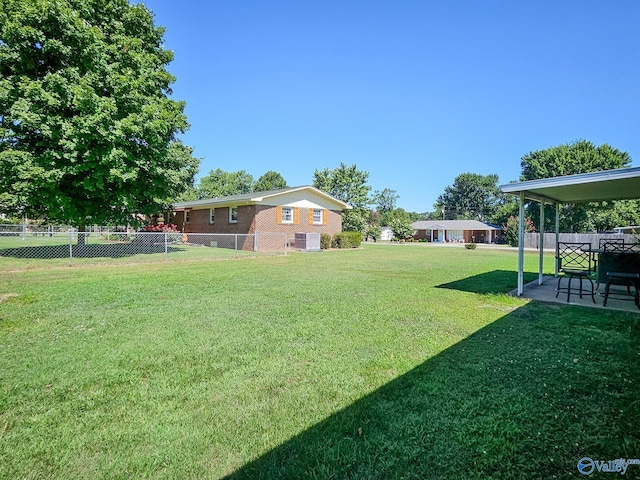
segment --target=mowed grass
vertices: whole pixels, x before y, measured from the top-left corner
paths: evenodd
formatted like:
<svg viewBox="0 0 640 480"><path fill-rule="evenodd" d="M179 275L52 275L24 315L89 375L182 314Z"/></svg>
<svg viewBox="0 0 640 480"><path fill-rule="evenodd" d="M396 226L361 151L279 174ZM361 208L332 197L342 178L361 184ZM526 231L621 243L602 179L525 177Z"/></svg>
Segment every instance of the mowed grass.
<svg viewBox="0 0 640 480"><path fill-rule="evenodd" d="M516 285L516 250L450 248L424 245L365 245L362 249L231 260L67 268L0 273L0 478L253 478L578 478L577 461L586 456L599 460L640 457L639 315L529 302L504 294ZM526 255L526 270L537 271L537 255ZM630 465L626 478L640 474L640 466Z"/></svg>
<svg viewBox="0 0 640 480"><path fill-rule="evenodd" d="M13 235L0 235L0 270L19 270L71 266L94 266L98 264L137 263L172 261L187 261L252 257L263 255L282 255L284 251L284 244L281 249L272 247L272 251L258 252L242 250L243 236L239 236L240 246L236 247L232 236L209 237L220 241L226 248L213 248L191 243L170 243L165 247L162 239L157 243L136 243L118 236L115 240L109 240L98 234L88 235L84 246L77 246L77 237L70 238L69 234L57 233L51 236L41 234ZM276 247L279 238L274 240Z"/></svg>

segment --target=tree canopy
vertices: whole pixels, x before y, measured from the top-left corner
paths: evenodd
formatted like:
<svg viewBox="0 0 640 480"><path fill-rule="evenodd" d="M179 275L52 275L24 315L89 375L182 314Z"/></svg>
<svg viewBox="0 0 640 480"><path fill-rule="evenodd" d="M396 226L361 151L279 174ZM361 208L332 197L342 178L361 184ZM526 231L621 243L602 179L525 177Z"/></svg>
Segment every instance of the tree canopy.
<svg viewBox="0 0 640 480"><path fill-rule="evenodd" d="M281 174L275 171L271 170L263 174L255 183L253 187L253 191L266 191L287 188L287 183Z"/></svg>
<svg viewBox="0 0 640 480"><path fill-rule="evenodd" d="M188 128L183 102L170 99L171 85L176 79L165 69L174 56L162 46L164 29L154 26L152 13L142 4L132 5L126 0L0 0L0 182L0 211L13 213L17 210L50 220L74 224L82 229L88 222L100 224L131 221L135 213L154 213L166 207L171 199L191 185L200 163L176 137Z"/></svg>
<svg viewBox="0 0 640 480"><path fill-rule="evenodd" d="M381 213L389 212L393 211L396 207L396 203L399 198L396 191L388 188L386 188L381 191L375 190L372 200L375 206L377 211Z"/></svg>
<svg viewBox="0 0 640 480"><path fill-rule="evenodd" d="M521 163L522 171L520 179L522 181L622 168L630 166L631 162L630 155L606 144L598 146L586 140L579 140L574 142L531 152L523 156ZM560 217L560 231L573 232L604 231L618 226L640 224L640 203L636 200L626 200L561 206ZM554 228L555 214L552 206L547 206L545 212L545 229L549 230ZM539 205L528 205L528 214L539 227Z"/></svg>
<svg viewBox="0 0 640 480"><path fill-rule="evenodd" d="M492 174L485 176L473 173L464 173L456 176L453 185L445 187L445 192L438 197L435 207L441 212L444 208L445 219L471 219L483 221L490 221L503 199L498 186L499 175Z"/></svg>
<svg viewBox="0 0 640 480"><path fill-rule="evenodd" d="M198 187L198 198L202 199L228 196L249 193L253 191L254 180L252 175L243 170L233 172L229 172L219 169L209 171L209 174L201 178Z"/></svg>
<svg viewBox="0 0 640 480"><path fill-rule="evenodd" d="M574 142L527 153L521 160L522 173L520 179L522 181L607 170L628 167L631 163L631 157L627 152L623 152L606 144L595 146L592 142L585 140L578 140Z"/></svg>
<svg viewBox="0 0 640 480"><path fill-rule="evenodd" d="M370 203L369 193L372 188L367 184L369 173L365 171L358 170L355 164L348 166L341 162L340 166L332 170L326 168L322 170L315 170L314 175L313 186L333 196L338 199L350 204L354 208L350 210L343 211L343 229L346 231L358 231L363 232L366 227L369 214L367 207Z"/></svg>

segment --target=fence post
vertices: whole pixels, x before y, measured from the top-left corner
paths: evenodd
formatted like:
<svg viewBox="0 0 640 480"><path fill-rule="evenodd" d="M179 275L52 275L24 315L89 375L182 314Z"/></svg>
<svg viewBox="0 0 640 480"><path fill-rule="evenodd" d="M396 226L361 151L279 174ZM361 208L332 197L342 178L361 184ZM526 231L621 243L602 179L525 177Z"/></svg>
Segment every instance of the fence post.
<svg viewBox="0 0 640 480"><path fill-rule="evenodd" d="M235 256L237 256L238 252L238 234L236 234L234 235L235 243Z"/></svg>
<svg viewBox="0 0 640 480"><path fill-rule="evenodd" d="M70 266L72 266L73 258L73 233L74 232L70 231L69 236L69 252L70 262Z"/></svg>
<svg viewBox="0 0 640 480"><path fill-rule="evenodd" d="M165 261L167 260L168 250L168 235L166 231L164 234L164 242L165 252L164 250L165 257Z"/></svg>
<svg viewBox="0 0 640 480"><path fill-rule="evenodd" d="M284 254L286 257L287 253L287 234L285 233L283 234L284 250Z"/></svg>

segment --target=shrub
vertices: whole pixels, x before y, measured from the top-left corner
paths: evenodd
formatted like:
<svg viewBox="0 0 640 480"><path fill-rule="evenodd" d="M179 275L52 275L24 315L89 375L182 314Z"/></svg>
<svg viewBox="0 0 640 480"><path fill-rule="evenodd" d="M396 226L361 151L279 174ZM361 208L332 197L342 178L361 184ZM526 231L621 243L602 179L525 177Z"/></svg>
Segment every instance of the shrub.
<svg viewBox="0 0 640 480"><path fill-rule="evenodd" d="M331 246L332 240L330 235L326 233L321 233L320 236L320 248L324 250L325 249L329 249Z"/></svg>
<svg viewBox="0 0 640 480"><path fill-rule="evenodd" d="M153 225L147 225L141 230L144 232L167 232L172 233L179 232L176 224L165 224L161 224Z"/></svg>
<svg viewBox="0 0 640 480"><path fill-rule="evenodd" d="M413 236L415 231L409 219L395 219L390 222L390 225L389 225L393 232L394 238L399 241L408 241L413 240Z"/></svg>
<svg viewBox="0 0 640 480"><path fill-rule="evenodd" d="M505 236L507 239L509 245L513 247L517 247L519 242L519 221L518 217L511 215L507 221L506 225L504 226ZM524 222L524 233L536 231L531 219L525 217Z"/></svg>
<svg viewBox="0 0 640 480"><path fill-rule="evenodd" d="M472 242L473 243L466 243L465 246L466 249L472 250L477 248L477 244Z"/></svg>
<svg viewBox="0 0 640 480"><path fill-rule="evenodd" d="M342 232L335 235L334 236L331 243L332 248L356 248L360 246L362 241L362 234L359 232Z"/></svg>

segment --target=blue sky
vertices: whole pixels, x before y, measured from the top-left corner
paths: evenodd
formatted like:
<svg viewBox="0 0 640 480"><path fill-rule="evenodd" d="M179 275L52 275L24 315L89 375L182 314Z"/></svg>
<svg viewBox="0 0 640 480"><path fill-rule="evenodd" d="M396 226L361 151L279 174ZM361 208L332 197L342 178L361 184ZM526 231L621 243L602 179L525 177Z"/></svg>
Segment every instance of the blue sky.
<svg viewBox="0 0 640 480"><path fill-rule="evenodd" d="M519 178L521 157L528 152L582 139L628 151L637 167L640 163L640 32L640 4L637 0L437 1L345 0L289 1L213 0L207 1L143 0L154 13L156 24L166 27L165 46L176 54L168 70L177 77L172 97L187 102L186 112L192 128L182 137L202 160L200 177L217 168L229 171L245 170L257 178L270 169L281 173L290 186L312 184L314 169L335 168L342 162L369 172L369 183L374 190L396 189L399 207L416 212L431 211L438 195L461 173L498 174L502 184Z"/></svg>

